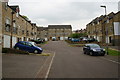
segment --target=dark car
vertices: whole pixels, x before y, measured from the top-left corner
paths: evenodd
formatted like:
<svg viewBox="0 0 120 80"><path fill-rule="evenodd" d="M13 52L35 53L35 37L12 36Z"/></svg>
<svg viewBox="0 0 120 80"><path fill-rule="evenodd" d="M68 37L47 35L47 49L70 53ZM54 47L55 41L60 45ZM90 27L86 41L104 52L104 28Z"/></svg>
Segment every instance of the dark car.
<svg viewBox="0 0 120 80"><path fill-rule="evenodd" d="M94 38L88 38L87 42L88 41L89 42L93 42L98 41Z"/></svg>
<svg viewBox="0 0 120 80"><path fill-rule="evenodd" d="M41 54L43 50L43 49L37 46L35 46L34 42L21 41L17 43L16 43L14 47L16 49L30 52L31 53Z"/></svg>
<svg viewBox="0 0 120 80"><path fill-rule="evenodd" d="M36 43L37 44L44 43L46 41L43 39L40 39L36 40L29 40Z"/></svg>
<svg viewBox="0 0 120 80"><path fill-rule="evenodd" d="M92 56L93 55L99 55L104 56L105 54L105 49L100 47L98 44L85 44L85 46L83 48L84 54L87 54Z"/></svg>

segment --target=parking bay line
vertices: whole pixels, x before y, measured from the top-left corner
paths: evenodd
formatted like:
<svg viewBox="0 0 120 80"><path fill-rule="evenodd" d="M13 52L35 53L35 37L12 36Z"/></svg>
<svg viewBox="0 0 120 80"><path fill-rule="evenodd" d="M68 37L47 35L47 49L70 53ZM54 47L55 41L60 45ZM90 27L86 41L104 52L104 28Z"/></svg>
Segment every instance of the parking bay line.
<svg viewBox="0 0 120 80"><path fill-rule="evenodd" d="M51 61L49 66L48 69L47 74L46 72L45 80L48 78L49 73L52 66L53 61L55 56L55 51Z"/></svg>
<svg viewBox="0 0 120 80"><path fill-rule="evenodd" d="M120 64L119 62L109 59L105 58L102 57L102 59L115 63Z"/></svg>

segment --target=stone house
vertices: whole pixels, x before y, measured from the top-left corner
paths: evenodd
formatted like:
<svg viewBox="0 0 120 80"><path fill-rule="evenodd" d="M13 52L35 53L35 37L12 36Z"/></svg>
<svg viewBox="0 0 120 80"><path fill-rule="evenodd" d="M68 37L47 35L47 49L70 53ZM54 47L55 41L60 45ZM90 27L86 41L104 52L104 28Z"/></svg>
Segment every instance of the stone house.
<svg viewBox="0 0 120 80"><path fill-rule="evenodd" d="M72 29L71 25L48 25L48 39L51 40L54 38L56 38L56 40L64 40L68 39L68 38L72 33Z"/></svg>
<svg viewBox="0 0 120 80"><path fill-rule="evenodd" d="M119 27L120 23L119 16L120 16L120 12L115 13L111 12L111 13L105 16L101 15L103 16L98 17L90 22L90 23L86 25L87 33L89 37L93 37L99 41L100 42L105 43L109 43L109 45L119 45L115 43L119 40L118 38L119 34L115 35L115 32L118 32L118 34L120 30L119 29L120 25ZM117 27L117 29L114 28ZM115 37L116 36L118 37Z"/></svg>
<svg viewBox="0 0 120 80"><path fill-rule="evenodd" d="M38 27L38 38L42 38L46 40L52 40L54 38L57 40L63 40L68 39L68 38L72 33L72 29L71 25L48 25L48 27Z"/></svg>
<svg viewBox="0 0 120 80"><path fill-rule="evenodd" d="M46 39L44 40L48 41L48 36L47 38L48 34L48 27L38 27L37 30L37 38L40 39Z"/></svg>
<svg viewBox="0 0 120 80"><path fill-rule="evenodd" d="M17 5L13 6L9 6L8 3L9 2L3 2L1 3L2 7L2 47L10 48L10 47L12 48L15 44L16 43L19 41L27 41L31 39L37 39L37 27L35 23L30 23L32 22L26 19L21 15L19 13L19 6Z"/></svg>

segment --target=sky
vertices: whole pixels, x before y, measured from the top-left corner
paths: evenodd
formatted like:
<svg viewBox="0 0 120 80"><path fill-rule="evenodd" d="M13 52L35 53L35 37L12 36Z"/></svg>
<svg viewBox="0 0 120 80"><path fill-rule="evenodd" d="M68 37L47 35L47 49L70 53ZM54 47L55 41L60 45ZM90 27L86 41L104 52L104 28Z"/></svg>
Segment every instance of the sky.
<svg viewBox="0 0 120 80"><path fill-rule="evenodd" d="M97 17L98 17L105 14L105 9L99 6L104 5L107 7L107 14L111 13L109 12L114 12L114 13L118 12L118 4L119 0L9 0L9 5L19 5L20 9L20 14L23 15L27 16L32 22L37 24L37 26L46 27L48 27L48 25L72 25L72 29L74 30L81 29L85 29L87 24Z"/></svg>

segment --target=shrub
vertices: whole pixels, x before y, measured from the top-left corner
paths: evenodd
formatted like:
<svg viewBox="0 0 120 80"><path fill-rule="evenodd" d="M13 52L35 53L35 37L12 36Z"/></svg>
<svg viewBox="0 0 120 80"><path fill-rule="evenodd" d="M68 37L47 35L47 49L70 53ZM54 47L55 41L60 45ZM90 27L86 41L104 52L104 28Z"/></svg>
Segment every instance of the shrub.
<svg viewBox="0 0 120 80"><path fill-rule="evenodd" d="M28 54L30 53L25 51L19 50L18 50L11 48L2 48L2 53L9 53L22 54Z"/></svg>

